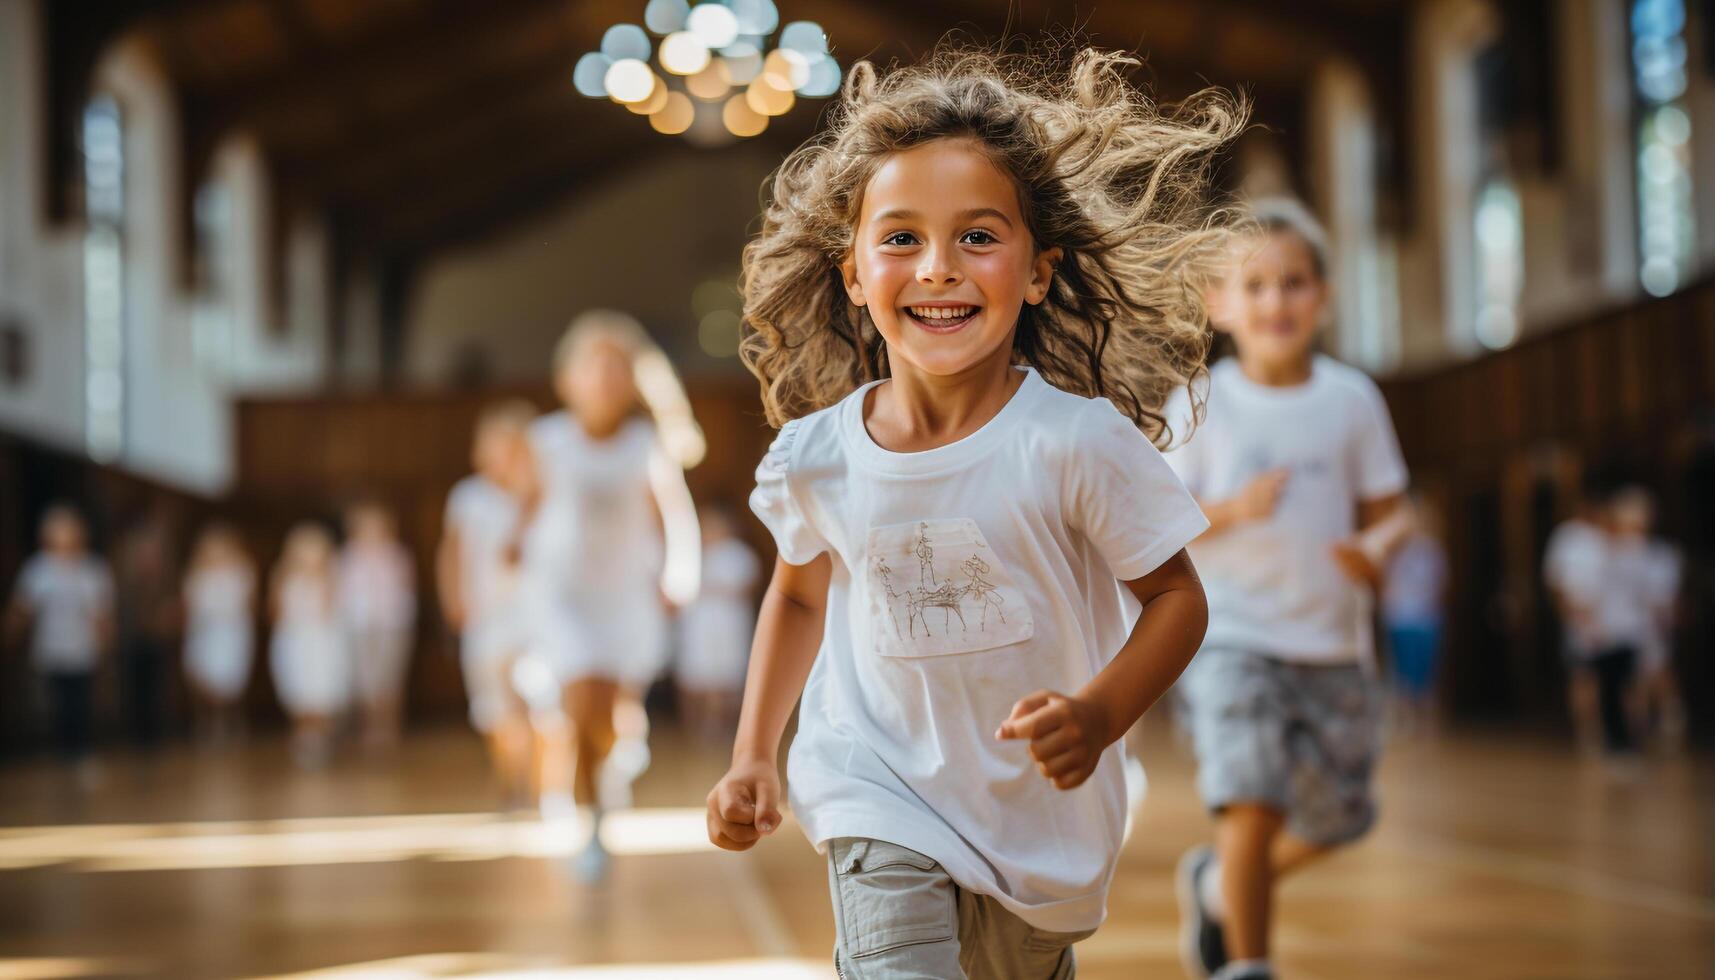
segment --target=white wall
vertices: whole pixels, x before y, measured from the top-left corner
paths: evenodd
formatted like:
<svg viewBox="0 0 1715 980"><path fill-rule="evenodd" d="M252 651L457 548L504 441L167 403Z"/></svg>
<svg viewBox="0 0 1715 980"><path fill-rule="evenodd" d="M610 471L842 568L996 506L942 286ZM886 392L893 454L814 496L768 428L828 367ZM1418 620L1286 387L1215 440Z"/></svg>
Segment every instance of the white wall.
<svg viewBox="0 0 1715 980"><path fill-rule="evenodd" d="M1330 238L1336 351L1343 359L1373 372L1393 368L1400 355L1398 303L1385 291L1383 243L1378 235L1377 211L1378 177L1376 170L1378 151L1374 112L1366 79L1354 65L1331 61L1320 68L1312 81L1309 103L1311 185L1316 206L1325 223Z"/></svg>
<svg viewBox="0 0 1715 980"><path fill-rule="evenodd" d="M176 99L147 45L122 40L101 58L92 81L93 90L114 96L121 108L125 154L125 288L124 443L117 465L176 486L211 494L225 490L233 477L232 403L239 391L311 388L321 382L325 360L327 275L325 233L313 223L292 228L289 238L286 312L273 311L266 285L270 244L267 177L257 148L242 137L227 141L216 156L214 173L232 188L233 336L214 360L193 341L194 298L183 287L182 201ZM85 447L81 221L61 227L46 226L45 69L38 45L41 0L0 0L0 315L20 321L26 331L30 376L19 386L0 381L0 427L73 453Z"/></svg>
<svg viewBox="0 0 1715 980"><path fill-rule="evenodd" d="M516 380L540 378L554 343L574 314L592 307L613 307L635 314L683 360L688 371L736 370L736 361L713 361L700 354L689 296L696 285L710 276L736 280L741 250L760 213L760 186L779 157L743 145L644 164L495 239L448 254L426 268L410 298L405 376L418 383L434 383L448 377L462 351L476 346L497 378Z"/></svg>
<svg viewBox="0 0 1715 980"><path fill-rule="evenodd" d="M39 32L37 0L0 0L0 317L20 323L24 332L29 375L18 385L0 380L0 427L52 445L77 452L83 448L83 362L80 237L76 230L44 228L46 197L46 152L41 143L45 102L44 65L35 44Z"/></svg>

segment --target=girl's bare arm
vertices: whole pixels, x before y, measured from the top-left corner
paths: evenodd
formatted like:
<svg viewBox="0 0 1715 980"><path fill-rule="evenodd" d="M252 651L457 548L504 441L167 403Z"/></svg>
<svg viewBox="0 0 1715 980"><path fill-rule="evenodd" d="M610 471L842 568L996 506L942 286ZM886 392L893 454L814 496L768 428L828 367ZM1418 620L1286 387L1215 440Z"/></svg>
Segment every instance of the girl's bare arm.
<svg viewBox="0 0 1715 980"><path fill-rule="evenodd" d="M758 619L731 768L708 796L708 824L711 841L728 850L744 850L779 826L780 787L778 773L778 748L792 711L802 693L821 642L832 562L825 553L806 565L794 566L778 559Z"/></svg>

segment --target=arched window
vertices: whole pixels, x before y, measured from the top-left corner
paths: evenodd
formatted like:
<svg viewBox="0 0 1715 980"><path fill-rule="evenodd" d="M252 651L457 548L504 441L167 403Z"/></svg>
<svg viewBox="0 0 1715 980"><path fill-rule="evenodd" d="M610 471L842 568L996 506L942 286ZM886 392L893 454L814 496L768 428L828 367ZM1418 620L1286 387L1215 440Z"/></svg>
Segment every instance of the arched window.
<svg viewBox="0 0 1715 980"><path fill-rule="evenodd" d="M1518 30L1504 32L1478 53L1473 62L1479 99L1478 176L1472 200L1472 255L1475 261L1473 336L1482 346L1496 351L1511 346L1520 336L1520 306L1525 284L1525 228L1517 178L1520 118L1528 114L1528 104L1520 94L1527 71L1516 50Z"/></svg>
<svg viewBox="0 0 1715 980"><path fill-rule="evenodd" d="M196 245L196 297L192 307L193 347L198 364L219 378L232 367L235 321L233 288L234 236L232 232L233 211L230 188L224 180L214 179L203 183L195 195L194 210Z"/></svg>
<svg viewBox="0 0 1715 980"><path fill-rule="evenodd" d="M1476 200L1474 223L1477 266L1477 311L1473 328L1478 341L1491 350L1510 346L1519 336L1518 308L1524 285L1523 221L1520 199L1512 179L1502 171L1490 175L1480 187Z"/></svg>
<svg viewBox="0 0 1715 980"><path fill-rule="evenodd" d="M1637 105L1636 164L1640 245L1640 280L1645 291L1658 297L1672 293L1691 275L1695 253L1695 230L1691 175L1691 122L1684 103L1688 79L1685 0L1631 0L1633 82Z"/></svg>
<svg viewBox="0 0 1715 980"><path fill-rule="evenodd" d="M125 370L124 179L125 175L123 125L119 104L109 96L99 96L88 103L83 114L81 133L86 224L82 253L85 344L85 433L87 452L98 461L116 459L123 447L125 426Z"/></svg>

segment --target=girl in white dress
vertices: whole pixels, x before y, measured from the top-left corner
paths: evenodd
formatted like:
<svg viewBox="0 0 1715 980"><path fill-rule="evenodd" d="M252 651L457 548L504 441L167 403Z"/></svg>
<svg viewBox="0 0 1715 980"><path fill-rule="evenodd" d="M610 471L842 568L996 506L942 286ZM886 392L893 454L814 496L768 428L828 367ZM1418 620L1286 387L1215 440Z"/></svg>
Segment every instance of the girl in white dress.
<svg viewBox="0 0 1715 980"><path fill-rule="evenodd" d="M239 717L238 707L249 682L254 654L253 617L255 606L256 572L232 527L218 523L208 526L199 537L183 587L187 621L184 652L185 671L197 699L207 735L218 741L234 733Z"/></svg>
<svg viewBox="0 0 1715 980"><path fill-rule="evenodd" d="M365 502L352 507L346 515L346 542L338 561L338 598L352 664L355 689L361 711L365 743L371 748L386 748L396 743L401 730L404 687L409 665L416 614L415 570L410 555L398 539L393 515L376 502Z"/></svg>
<svg viewBox="0 0 1715 980"><path fill-rule="evenodd" d="M631 317L611 311L581 315L558 345L555 358L556 386L566 408L537 419L529 433L541 488L531 506L523 553L535 651L558 676L573 749L572 797L591 811L592 834L577 868L587 878L600 879L608 864L598 833L603 809L624 804L624 791L647 758L641 696L663 667L667 636L666 602L683 605L695 596L699 571L699 533L683 470L701 459L704 446L677 378L664 355ZM612 771L626 779L597 782L618 738L625 740Z"/></svg>
<svg viewBox="0 0 1715 980"><path fill-rule="evenodd" d="M724 509L708 505L698 511L704 538L702 582L697 599L684 609L679 620L679 661L674 672L688 726L711 740L729 738L736 722L755 625L754 590L762 568L755 553L738 535L730 514Z"/></svg>
<svg viewBox="0 0 1715 980"><path fill-rule="evenodd" d="M328 759L335 722L351 701L351 668L335 594L335 551L331 536L321 525L305 521L292 529L272 578L272 611L274 623L270 653L272 673L277 694L293 725L293 757L305 768L317 768Z"/></svg>

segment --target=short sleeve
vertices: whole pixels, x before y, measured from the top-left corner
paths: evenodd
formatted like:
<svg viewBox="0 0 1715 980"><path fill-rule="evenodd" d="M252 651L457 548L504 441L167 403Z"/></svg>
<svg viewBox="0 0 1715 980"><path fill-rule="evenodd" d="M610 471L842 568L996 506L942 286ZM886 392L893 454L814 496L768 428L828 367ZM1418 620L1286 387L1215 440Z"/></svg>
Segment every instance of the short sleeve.
<svg viewBox="0 0 1715 980"><path fill-rule="evenodd" d="M1366 378L1361 390L1365 408L1358 434L1356 468L1358 496L1360 500L1374 500L1403 492L1408 487L1408 473L1387 406L1378 388Z"/></svg>
<svg viewBox="0 0 1715 980"><path fill-rule="evenodd" d="M784 425L756 470L757 485L750 497L751 509L772 534L781 558L791 565L806 565L828 549L827 543L808 521L792 486L791 473L795 442L799 432L799 422L795 420Z"/></svg>
<svg viewBox="0 0 1715 980"><path fill-rule="evenodd" d="M1117 579L1128 582L1152 572L1206 530L1210 525L1190 493L1156 447L1105 399L1092 403L1079 427L1078 451L1069 464L1071 468L1071 523L1093 543Z"/></svg>
<svg viewBox="0 0 1715 980"><path fill-rule="evenodd" d="M33 609L41 604L44 592L47 587L47 567L39 556L34 556L27 560L21 570L14 588L14 599Z"/></svg>

